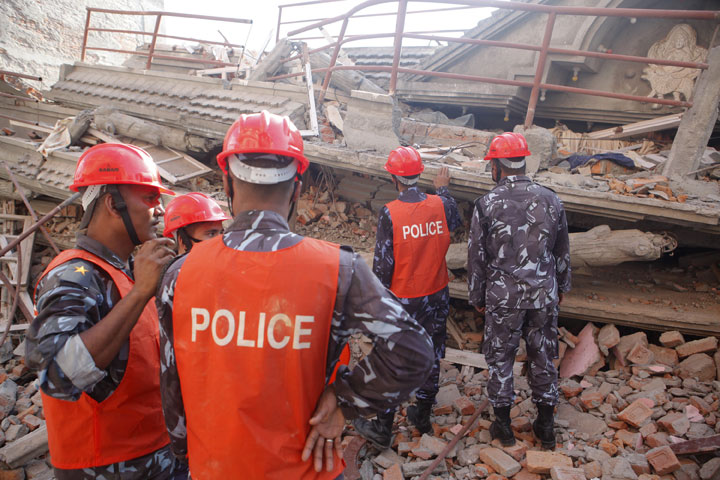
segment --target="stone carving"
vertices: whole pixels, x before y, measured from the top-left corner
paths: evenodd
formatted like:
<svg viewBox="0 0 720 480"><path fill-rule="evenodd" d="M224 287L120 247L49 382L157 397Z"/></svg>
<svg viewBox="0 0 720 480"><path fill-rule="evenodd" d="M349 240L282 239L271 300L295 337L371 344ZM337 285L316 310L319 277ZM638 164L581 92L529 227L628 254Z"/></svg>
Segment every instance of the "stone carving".
<svg viewBox="0 0 720 480"><path fill-rule="evenodd" d="M696 77L701 73L699 69L662 65L650 64L643 71L642 79L649 81L652 90L648 96L662 99L665 95L672 94L675 101L681 101L681 93L687 101L690 98ZM648 58L655 58L679 61L694 62L705 62L708 50L696 44L696 32L689 24L680 24L673 27L665 38L653 44L648 51ZM660 104L653 104L654 109L661 108Z"/></svg>

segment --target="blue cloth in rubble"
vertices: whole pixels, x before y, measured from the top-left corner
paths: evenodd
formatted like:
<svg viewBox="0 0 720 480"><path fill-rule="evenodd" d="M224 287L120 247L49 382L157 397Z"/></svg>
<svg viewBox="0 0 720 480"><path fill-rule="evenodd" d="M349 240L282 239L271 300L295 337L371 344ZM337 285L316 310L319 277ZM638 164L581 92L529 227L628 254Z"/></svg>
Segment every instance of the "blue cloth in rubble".
<svg viewBox="0 0 720 480"><path fill-rule="evenodd" d="M629 168L634 168L635 166L634 161L630 158L620 153L615 153L610 152L606 153L602 153L593 155L582 155L576 154L572 155L566 159L570 164L571 168L576 168L585 165L591 160L599 160L608 159L619 165Z"/></svg>

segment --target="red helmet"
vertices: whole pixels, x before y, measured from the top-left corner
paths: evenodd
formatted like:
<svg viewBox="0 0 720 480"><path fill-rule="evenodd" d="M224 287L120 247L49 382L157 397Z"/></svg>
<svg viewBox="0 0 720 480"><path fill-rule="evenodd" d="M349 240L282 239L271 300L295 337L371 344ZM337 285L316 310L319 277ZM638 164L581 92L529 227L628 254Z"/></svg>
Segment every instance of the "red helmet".
<svg viewBox="0 0 720 480"><path fill-rule="evenodd" d="M71 190L76 191L81 187L93 185L128 184L154 186L162 193L175 196L174 192L162 186L158 169L151 156L144 149L128 144L103 143L92 147L85 151L78 161Z"/></svg>
<svg viewBox="0 0 720 480"><path fill-rule="evenodd" d="M217 161L223 173L227 174L227 157L232 154L245 153L268 153L292 157L297 160L297 172L302 175L310 163L303 154L303 140L299 131L287 116L282 116L263 111L261 113L241 115L227 131L225 138L222 152L217 155Z"/></svg>
<svg viewBox="0 0 720 480"><path fill-rule="evenodd" d="M424 166L419 152L412 147L399 147L391 152L385 165L384 168L390 173L397 176L411 176L418 175L424 171Z"/></svg>
<svg viewBox="0 0 720 480"><path fill-rule="evenodd" d="M214 200L202 193L195 192L175 197L167 206L164 214L165 224L163 235L171 238L174 231L185 226L195 223L202 222L223 221L231 218L221 208Z"/></svg>
<svg viewBox="0 0 720 480"><path fill-rule="evenodd" d="M521 133L506 132L493 138L490 144L487 154L483 159L488 160L499 158L508 158L523 157L532 155L528 148L527 141Z"/></svg>

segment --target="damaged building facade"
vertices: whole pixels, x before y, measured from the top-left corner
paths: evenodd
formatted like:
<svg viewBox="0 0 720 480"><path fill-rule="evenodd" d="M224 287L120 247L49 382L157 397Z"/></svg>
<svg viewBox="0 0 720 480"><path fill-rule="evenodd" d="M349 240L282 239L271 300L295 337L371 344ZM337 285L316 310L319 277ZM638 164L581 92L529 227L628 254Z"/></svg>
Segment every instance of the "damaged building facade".
<svg viewBox="0 0 720 480"><path fill-rule="evenodd" d="M388 152L399 145L416 145L427 165L419 184L430 192L434 176L443 165L451 169L451 193L457 200L466 225L455 233L447 259L453 300L443 387L434 416L444 422L431 438L414 438L404 423L394 453L356 455L357 465L348 466L347 478L372 478L373 474L398 470L406 479L419 475L445 450L454 428L476 412L487 374L479 349L483 332L467 302L467 236L473 200L494 188L484 157L490 140L501 131L523 131L534 154L527 160L534 180L553 189L563 201L571 228L573 287L561 307L560 360L564 402L557 411L563 438L562 456L586 478L636 478L660 471L650 450L665 447L680 458L674 478L698 478L704 466L681 455L709 455L720 443L715 415L720 404L720 354L716 345L720 330L720 155L717 141L720 56L717 4L709 0L678 2L656 1L652 10L675 11L675 15L642 17L640 1L596 0L591 7L613 9L616 14L587 13L573 1L529 0L498 9L456 41L443 46L357 47L334 38L327 48L309 48L301 39L332 19L290 30L259 62L243 63L237 49L219 58L209 44L180 53L165 38L149 40L118 66L93 57L64 63L48 89L38 92L8 73L0 84L0 193L2 199L3 247L70 196L69 185L82 150L97 143L121 141L141 146L151 153L166 181L178 192L204 191L226 207L215 159L228 127L242 114L265 110L290 117L305 136L305 153L312 164L293 224L300 233L352 245L371 264L377 213L396 194L383 168ZM7 283L23 293L10 337L19 342L32 314L31 285L57 251L71 247L81 211L78 202L64 206L49 222L21 242L3 268ZM495 473L511 479L522 469L545 479L557 458L538 457L528 451L505 451L505 464L479 445L491 444L483 418L439 468L445 478L485 478ZM0 449L0 459L10 470L28 468L16 441L32 442L33 457L43 454L41 422ZM39 397L29 384L14 393L19 406L5 412L43 420ZM528 387L521 379L514 428L527 436L531 407ZM18 381L27 373L6 342L7 372ZM48 70L27 69L14 60L3 68L47 80ZM108 31L87 44L126 51L136 47L109 42ZM14 291L4 290L2 316L8 327ZM520 374L524 360L522 351L515 367ZM711 438L696 448L686 443ZM584 94L579 88L611 95Z"/></svg>

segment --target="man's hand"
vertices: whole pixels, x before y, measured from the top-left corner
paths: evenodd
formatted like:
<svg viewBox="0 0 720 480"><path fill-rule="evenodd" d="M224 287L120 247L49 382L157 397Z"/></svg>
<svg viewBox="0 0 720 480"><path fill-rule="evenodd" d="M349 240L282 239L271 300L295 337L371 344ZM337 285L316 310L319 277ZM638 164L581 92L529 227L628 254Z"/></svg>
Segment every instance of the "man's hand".
<svg viewBox="0 0 720 480"><path fill-rule="evenodd" d="M559 292L559 298L558 305L562 304L564 296L565 295L561 292Z"/></svg>
<svg viewBox="0 0 720 480"><path fill-rule="evenodd" d="M485 306L481 307L475 306L476 311L481 315L485 315L486 308Z"/></svg>
<svg viewBox="0 0 720 480"><path fill-rule="evenodd" d="M443 187L448 187L450 182L449 170L447 166L443 166L438 173L434 179L433 183L436 189Z"/></svg>
<svg viewBox="0 0 720 480"><path fill-rule="evenodd" d="M175 256L175 252L171 248L173 245L173 241L167 238L156 238L143 243L134 259L135 290L148 300L154 296L164 267Z"/></svg>
<svg viewBox="0 0 720 480"><path fill-rule="evenodd" d="M306 440L302 453L302 460L307 461L313 453L314 459L314 467L317 473L323 469L323 458L327 471L334 469L333 446L339 458L342 458L341 436L345 425L345 418L337 403L337 399L332 385L326 387L319 400L315 411L309 421L311 428Z"/></svg>

